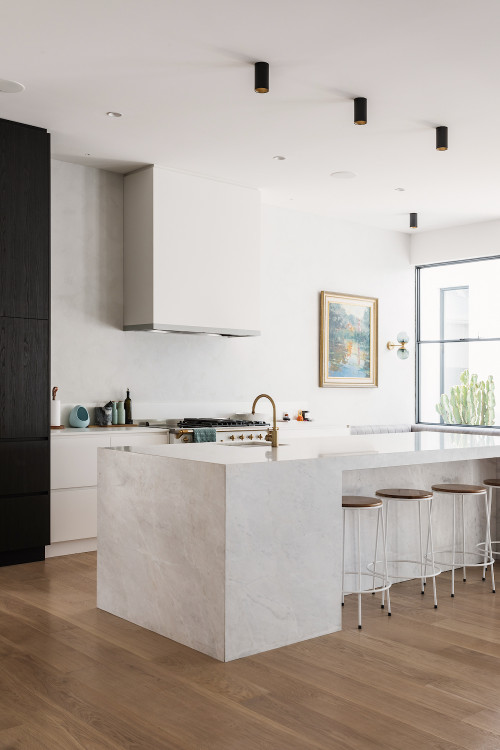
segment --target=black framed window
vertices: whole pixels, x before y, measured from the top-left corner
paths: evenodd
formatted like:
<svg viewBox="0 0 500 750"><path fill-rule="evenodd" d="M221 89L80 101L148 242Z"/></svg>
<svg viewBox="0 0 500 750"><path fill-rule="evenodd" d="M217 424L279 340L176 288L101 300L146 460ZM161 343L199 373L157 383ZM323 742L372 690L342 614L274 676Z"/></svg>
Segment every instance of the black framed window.
<svg viewBox="0 0 500 750"><path fill-rule="evenodd" d="M417 280L417 422L498 426L500 422L500 405L496 407L496 400L500 400L500 257L495 257L421 266L416 268ZM499 387L498 395L494 388Z"/></svg>

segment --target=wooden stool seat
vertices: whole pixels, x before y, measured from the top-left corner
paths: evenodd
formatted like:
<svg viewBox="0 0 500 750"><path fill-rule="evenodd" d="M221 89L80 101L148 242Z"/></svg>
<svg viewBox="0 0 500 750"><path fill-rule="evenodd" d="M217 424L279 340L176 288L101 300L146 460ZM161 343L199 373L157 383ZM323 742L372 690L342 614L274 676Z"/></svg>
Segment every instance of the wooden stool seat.
<svg viewBox="0 0 500 750"><path fill-rule="evenodd" d="M390 489L384 489L378 490L374 493L379 497L401 500L423 500L427 499L431 500L433 496L432 492L415 489L398 489L392 488Z"/></svg>
<svg viewBox="0 0 500 750"><path fill-rule="evenodd" d="M483 484L490 487L500 487L500 479L483 479Z"/></svg>
<svg viewBox="0 0 500 750"><path fill-rule="evenodd" d="M462 484L444 483L446 484L437 484L432 486L432 490L436 492L448 493L457 495L478 494L485 493L485 486Z"/></svg>
<svg viewBox="0 0 500 750"><path fill-rule="evenodd" d="M375 499L377 498L362 496L342 496L342 508L355 508L359 509L366 508L377 508L382 506L382 501Z"/></svg>

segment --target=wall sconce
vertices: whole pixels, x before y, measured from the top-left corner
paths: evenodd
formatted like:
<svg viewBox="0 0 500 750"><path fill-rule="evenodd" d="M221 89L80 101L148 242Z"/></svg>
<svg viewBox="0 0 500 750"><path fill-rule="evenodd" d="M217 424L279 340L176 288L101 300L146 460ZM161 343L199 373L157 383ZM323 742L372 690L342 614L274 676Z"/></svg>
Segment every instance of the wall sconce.
<svg viewBox="0 0 500 750"><path fill-rule="evenodd" d="M404 360L409 357L409 351L406 347L406 345L409 341L409 338L406 332L402 331L403 332L398 333L397 339L398 343L387 342L387 348L390 350L397 348L397 355L400 359Z"/></svg>

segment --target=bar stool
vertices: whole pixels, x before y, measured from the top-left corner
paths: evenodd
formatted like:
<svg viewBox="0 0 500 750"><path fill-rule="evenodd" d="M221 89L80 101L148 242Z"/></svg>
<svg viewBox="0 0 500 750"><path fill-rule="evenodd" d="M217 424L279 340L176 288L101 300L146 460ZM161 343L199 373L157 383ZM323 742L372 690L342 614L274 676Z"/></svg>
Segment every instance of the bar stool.
<svg viewBox="0 0 500 750"><path fill-rule="evenodd" d="M416 502L418 506L419 536L419 546L420 556L419 560L388 558L386 564L391 565L409 564L420 569L421 589L421 595L425 594L426 578L432 578L433 588L434 608L437 608L436 576L441 573L441 569L435 564L432 528L432 508L433 496L432 492L421 490L392 488L376 490L375 495L385 500L385 533L388 534L389 526L389 505L393 502L402 503ZM427 503L428 515L426 551L424 554L423 544L421 502ZM390 576L391 580L397 579L402 580L408 579L408 575L394 575L391 570Z"/></svg>
<svg viewBox="0 0 500 750"><path fill-rule="evenodd" d="M437 551L438 555L451 553L451 562L452 578L451 597L455 597L455 569L463 567L463 581L466 582L466 567L483 567L483 580L485 580L486 567L491 565L491 574L492 592L495 593L495 584L493 567L494 561L491 550L490 518L487 492L484 486L462 484L446 483L433 485L432 490L436 493L451 494L453 498L453 516L452 549ZM477 551L467 551L466 546L465 506L464 499L480 496L484 496L485 503L486 525L483 560L479 562L467 562L468 557L477 558L481 553ZM462 549L457 552L456 547L456 505L458 497L461 497L462 523ZM438 560L439 564L450 566L450 562ZM461 561L457 560L457 555L461 557Z"/></svg>
<svg viewBox="0 0 500 750"><path fill-rule="evenodd" d="M371 497L353 496L343 496L342 500L343 516L343 549L342 572L342 606L344 606L344 595L349 594L358 594L358 629L362 628L361 594L383 592L383 596L387 590L388 615L391 616L390 595L389 590L391 583L387 575L387 561L386 556L384 519L382 513L383 505L381 501ZM361 566L361 517L372 510L377 510L377 524L375 540L375 547L374 568L376 564L379 531L381 527L383 556L383 573L378 573L375 569L371 572L362 571ZM345 543L346 511L353 513L357 524L357 569L353 571L345 571ZM345 575L356 577L357 587L349 590L345 588ZM369 576L372 580L372 588L363 589L361 585L362 576ZM375 579L380 580L380 585L375 586Z"/></svg>
<svg viewBox="0 0 500 750"><path fill-rule="evenodd" d="M488 502L487 526L488 524L487 535L489 530L490 546L489 554L493 559L496 554L496 556L500 555L500 551L493 550L493 545L499 545L500 541L491 541L491 515L493 495L493 490L499 488L500 488L500 479L484 479L482 483L486 486ZM486 542L481 542L477 544L478 548L484 551L484 559L486 560L488 553L486 549ZM486 572L486 565L483 566L483 581L485 580Z"/></svg>

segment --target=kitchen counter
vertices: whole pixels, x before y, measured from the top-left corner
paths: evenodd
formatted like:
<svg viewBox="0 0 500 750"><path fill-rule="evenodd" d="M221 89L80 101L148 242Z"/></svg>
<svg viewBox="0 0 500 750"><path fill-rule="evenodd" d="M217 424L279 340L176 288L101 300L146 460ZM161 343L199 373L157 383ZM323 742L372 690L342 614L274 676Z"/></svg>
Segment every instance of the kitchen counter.
<svg viewBox="0 0 500 750"><path fill-rule="evenodd" d="M131 447L99 450L98 511L98 607L224 661L341 630L342 493L371 494L380 486L427 487L438 481L478 482L489 473L495 476L500 450L500 437L443 433L392 434L295 439L287 437L283 446L202 444ZM414 536L414 521L397 528L395 542L407 548L410 531ZM468 526L474 542L482 537L478 506ZM450 528L445 513L436 537Z"/></svg>
<svg viewBox="0 0 500 750"><path fill-rule="evenodd" d="M258 443L241 445L213 443L115 448L127 452L175 459L217 464L225 466L244 464L277 463L301 460L326 459L333 461L343 468L374 468L378 466L389 466L435 461L449 461L500 456L500 437L447 433L427 432L329 437L288 437L275 449L268 443Z"/></svg>

